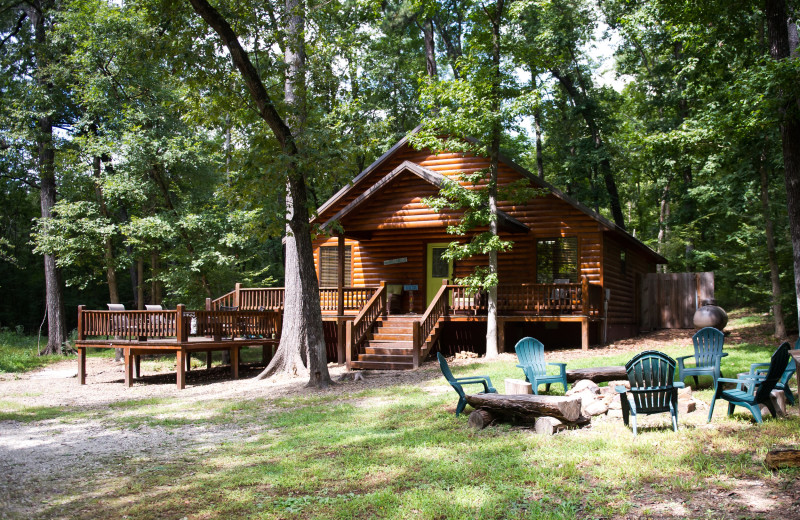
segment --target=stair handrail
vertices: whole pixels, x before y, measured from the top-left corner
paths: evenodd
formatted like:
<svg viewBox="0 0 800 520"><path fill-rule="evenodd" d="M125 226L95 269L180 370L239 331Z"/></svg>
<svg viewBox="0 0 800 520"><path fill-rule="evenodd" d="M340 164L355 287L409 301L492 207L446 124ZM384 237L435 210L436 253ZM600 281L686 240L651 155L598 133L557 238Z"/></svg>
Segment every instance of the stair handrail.
<svg viewBox="0 0 800 520"><path fill-rule="evenodd" d="M377 290L352 322L348 322L348 337L347 342L346 357L348 365L352 360L352 355L372 328L379 317L385 312L386 306L387 291L385 282L381 281Z"/></svg>
<svg viewBox="0 0 800 520"><path fill-rule="evenodd" d="M414 358L419 359L420 353L426 341L441 317L447 313L449 299L448 295L449 291L448 280L444 279L441 286L423 315L419 321L419 334L414 343Z"/></svg>

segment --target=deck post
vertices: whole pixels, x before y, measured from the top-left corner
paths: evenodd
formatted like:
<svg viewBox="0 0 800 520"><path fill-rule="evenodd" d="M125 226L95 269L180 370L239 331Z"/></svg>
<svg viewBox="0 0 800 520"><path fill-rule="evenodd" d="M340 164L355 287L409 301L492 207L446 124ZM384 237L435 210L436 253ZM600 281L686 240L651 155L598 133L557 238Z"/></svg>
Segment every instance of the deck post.
<svg viewBox="0 0 800 520"><path fill-rule="evenodd" d="M86 371L86 347L76 347L78 352L78 376L80 385L85 385Z"/></svg>
<svg viewBox="0 0 800 520"><path fill-rule="evenodd" d="M186 329L184 321L184 316L185 304L178 304L176 307L176 341L179 343L187 341L188 330Z"/></svg>
<svg viewBox="0 0 800 520"><path fill-rule="evenodd" d="M84 329L84 321L83 310L85 309L85 305L78 305L78 320L77 331L78 335L77 340L82 341L86 339Z"/></svg>
<svg viewBox="0 0 800 520"><path fill-rule="evenodd" d="M581 327L582 349L584 351L589 351L589 317L584 317L581 321Z"/></svg>
<svg viewBox="0 0 800 520"><path fill-rule="evenodd" d="M238 380L240 351L238 346L233 346L230 348L231 368L232 378Z"/></svg>
<svg viewBox="0 0 800 520"><path fill-rule="evenodd" d="M132 358L131 351L130 347L123 347L124 355L124 379L126 387L132 387Z"/></svg>
<svg viewBox="0 0 800 520"><path fill-rule="evenodd" d="M345 253L345 238L341 233L338 237L338 243L337 290L337 361L341 364L344 357L346 349L345 342L345 332L343 327L344 305L344 275Z"/></svg>
<svg viewBox="0 0 800 520"><path fill-rule="evenodd" d="M235 286L234 295L233 306L237 307L237 308L241 306L240 293L241 287L241 283L236 282Z"/></svg>
<svg viewBox="0 0 800 520"><path fill-rule="evenodd" d="M184 351L183 346L177 350L176 354L177 358L176 367L177 374L176 375L176 381L177 387L180 391L185 388L186 373L185 372L185 356L186 352Z"/></svg>
<svg viewBox="0 0 800 520"><path fill-rule="evenodd" d="M347 321L345 326L346 336L345 342L346 350L346 354L345 359L346 367L349 371L351 368L352 355L353 345L353 321Z"/></svg>
<svg viewBox="0 0 800 520"><path fill-rule="evenodd" d="M205 310L211 310L212 303L212 299L210 298L206 298L205 303Z"/></svg>
<svg viewBox="0 0 800 520"><path fill-rule="evenodd" d="M587 317L588 317L590 313L589 298L589 289L588 278L584 275L581 280L582 300L582 314Z"/></svg>
<svg viewBox="0 0 800 520"><path fill-rule="evenodd" d="M412 345L413 349L412 354L413 368L418 368L420 364L421 339L420 336L420 321L416 320L412 322Z"/></svg>

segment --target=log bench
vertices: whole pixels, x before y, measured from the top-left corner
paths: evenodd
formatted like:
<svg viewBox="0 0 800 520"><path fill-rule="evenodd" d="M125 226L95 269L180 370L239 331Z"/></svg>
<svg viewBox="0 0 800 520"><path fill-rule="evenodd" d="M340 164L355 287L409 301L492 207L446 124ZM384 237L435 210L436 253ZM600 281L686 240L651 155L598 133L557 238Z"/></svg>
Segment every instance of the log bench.
<svg viewBox="0 0 800 520"><path fill-rule="evenodd" d="M624 366L608 366L606 367L598 367L567 370L566 373L568 383L574 383L580 380L588 379L596 383L623 380L627 380L627 374Z"/></svg>
<svg viewBox="0 0 800 520"><path fill-rule="evenodd" d="M581 399L576 397L522 394L475 394L466 396L467 401L476 411L470 417L470 424L481 429L497 419L526 423L535 423L537 418L550 417L571 425L586 424L590 420L581 415Z"/></svg>

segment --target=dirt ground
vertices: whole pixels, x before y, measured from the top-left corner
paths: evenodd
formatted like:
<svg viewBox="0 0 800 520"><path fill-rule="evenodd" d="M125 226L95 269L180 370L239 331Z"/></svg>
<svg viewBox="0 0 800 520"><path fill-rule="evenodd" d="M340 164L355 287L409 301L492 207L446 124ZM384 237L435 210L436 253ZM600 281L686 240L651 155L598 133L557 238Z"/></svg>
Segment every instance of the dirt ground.
<svg viewBox="0 0 800 520"><path fill-rule="evenodd" d="M46 419L32 422L0 421L0 518L33 518L64 491L61 487L85 471L104 468L117 457L126 458L134 454L162 460L191 449L197 452L212 450L222 442L246 441L264 432L234 424L222 424L199 420L196 425L186 425L165 429L145 425L130 429L111 429L88 413L86 420L64 422L57 419ZM259 381L254 379L260 369L243 367L238 380L231 380L227 369L194 370L188 374L186 390L177 390L174 373L147 372L129 388L123 385L123 366L109 358L88 358L87 363L87 385L78 385L76 360L64 361L30 373L18 374L0 374L0 412L32 407L54 407L83 412L102 410L121 402L145 399L178 398L183 404L213 399L247 400L263 398L267 402L279 397L310 394L302 380ZM800 518L800 484L781 492L789 501L783 503L789 507L776 517L772 508L776 491L762 482L736 481L725 490L711 490L706 498L696 497L694 506L676 496L675 502L647 504L653 495L643 494L641 506L652 512L648 518L673 518L694 517L698 508L714 509L718 491L739 507L736 517L754 518L763 514L775 518ZM345 367L331 365L329 369L334 380L344 379L341 383L321 392L350 391L401 384L414 385L440 378L437 363L429 361L420 370L369 372L363 380L347 380ZM549 354L567 361L580 357L601 356L659 348L688 341L693 331L665 330L584 352L577 350L562 350ZM760 326L732 330L733 341L763 340L769 331ZM472 359L455 359L450 364L457 365L471 363ZM515 361L515 355L506 353L500 358ZM440 391L449 392L448 386L442 384ZM724 514L713 518L729 518ZM48 490L44 494L33 490Z"/></svg>

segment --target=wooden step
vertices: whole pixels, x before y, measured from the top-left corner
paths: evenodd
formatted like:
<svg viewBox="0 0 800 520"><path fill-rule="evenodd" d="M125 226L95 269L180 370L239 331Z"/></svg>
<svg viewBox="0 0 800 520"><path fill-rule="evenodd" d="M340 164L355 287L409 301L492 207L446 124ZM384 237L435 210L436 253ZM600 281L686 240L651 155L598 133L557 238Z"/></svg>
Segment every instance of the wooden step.
<svg viewBox="0 0 800 520"><path fill-rule="evenodd" d="M371 362L403 363L410 363L413 361L411 356L403 355L388 355L366 354L360 354L358 361Z"/></svg>
<svg viewBox="0 0 800 520"><path fill-rule="evenodd" d="M390 347L373 346L369 346L364 348L365 354L390 355L398 355L413 356L413 349L410 345L408 348Z"/></svg>
<svg viewBox="0 0 800 520"><path fill-rule="evenodd" d="M409 349L413 348L412 341L387 341L369 340L365 340L363 344L364 348L386 348Z"/></svg>
<svg viewBox="0 0 800 520"><path fill-rule="evenodd" d="M380 341L410 341L413 339L413 335L410 333L406 334L394 333L373 332L371 335L371 340Z"/></svg>
<svg viewBox="0 0 800 520"><path fill-rule="evenodd" d="M359 360L351 362L351 368L356 369L394 370L406 370L413 369L413 361L405 362L394 362L364 361Z"/></svg>
<svg viewBox="0 0 800 520"><path fill-rule="evenodd" d="M377 332L389 334L411 334L413 329L411 325L407 326L401 326L393 324L389 325L377 323L374 328L374 331Z"/></svg>

